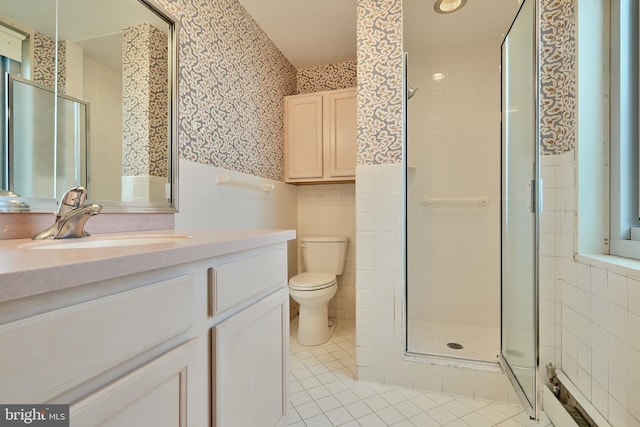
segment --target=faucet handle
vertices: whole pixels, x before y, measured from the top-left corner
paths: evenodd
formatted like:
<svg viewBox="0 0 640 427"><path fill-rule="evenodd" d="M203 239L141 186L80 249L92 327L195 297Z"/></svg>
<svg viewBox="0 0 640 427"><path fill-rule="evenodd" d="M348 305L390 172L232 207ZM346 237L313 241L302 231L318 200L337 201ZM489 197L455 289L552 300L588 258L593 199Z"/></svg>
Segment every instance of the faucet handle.
<svg viewBox="0 0 640 427"><path fill-rule="evenodd" d="M84 204L87 196L87 191L83 186L78 186L72 188L65 192L60 201L57 216L58 219L62 217L71 211L78 208Z"/></svg>

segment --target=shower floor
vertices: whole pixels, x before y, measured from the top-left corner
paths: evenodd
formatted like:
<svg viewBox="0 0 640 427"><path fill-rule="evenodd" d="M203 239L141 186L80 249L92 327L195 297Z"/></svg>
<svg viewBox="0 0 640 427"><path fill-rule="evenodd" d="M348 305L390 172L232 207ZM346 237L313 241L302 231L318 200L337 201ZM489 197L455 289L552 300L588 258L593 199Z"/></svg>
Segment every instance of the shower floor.
<svg viewBox="0 0 640 427"><path fill-rule="evenodd" d="M408 352L460 358L490 362L498 362L497 356L499 352L499 341L500 337L499 328L494 328L472 325L464 325L413 320L408 320ZM460 349L450 348L447 344L460 344L464 348Z"/></svg>

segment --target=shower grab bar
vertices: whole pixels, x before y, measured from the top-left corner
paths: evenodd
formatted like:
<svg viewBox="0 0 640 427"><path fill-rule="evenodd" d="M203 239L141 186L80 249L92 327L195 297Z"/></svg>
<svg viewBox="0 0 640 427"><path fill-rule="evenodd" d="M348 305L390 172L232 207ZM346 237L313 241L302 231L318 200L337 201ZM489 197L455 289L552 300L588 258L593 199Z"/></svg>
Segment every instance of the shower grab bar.
<svg viewBox="0 0 640 427"><path fill-rule="evenodd" d="M420 198L420 203L424 206L438 204L478 204L481 206L485 206L489 204L489 199L487 196L469 197L436 197L424 196Z"/></svg>
<svg viewBox="0 0 640 427"><path fill-rule="evenodd" d="M275 190L275 185L268 183L254 183L233 179L226 175L217 175L216 180L216 185L225 184L232 185L245 188L259 190L265 192Z"/></svg>

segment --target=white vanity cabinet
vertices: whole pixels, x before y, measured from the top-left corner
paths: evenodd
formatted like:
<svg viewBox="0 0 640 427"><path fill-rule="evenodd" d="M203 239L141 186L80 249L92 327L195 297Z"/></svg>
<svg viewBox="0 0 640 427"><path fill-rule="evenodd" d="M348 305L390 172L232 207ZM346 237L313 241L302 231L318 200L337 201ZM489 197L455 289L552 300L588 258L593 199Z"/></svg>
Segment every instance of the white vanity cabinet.
<svg viewBox="0 0 640 427"><path fill-rule="evenodd" d="M160 280L148 275L96 284L93 290L90 284L82 290L108 293L95 299L85 292L74 292L74 297L88 300L48 311L36 305L42 300L5 303L2 308L12 311L12 304L43 312L0 325L0 401L4 403L70 403L71 426L111 425L116 426L182 426L202 424L186 422L191 418L195 421L199 403L193 397L199 381L193 376L206 374L205 358L197 355L198 341L204 339L196 336L197 315L194 305L198 284L197 274L166 270L162 274L176 277ZM122 290L122 285L138 285L135 289ZM60 296L51 295L52 302L59 301Z"/></svg>
<svg viewBox="0 0 640 427"><path fill-rule="evenodd" d="M286 426L287 393L288 321L287 252L286 240L230 252L168 266L18 299L0 302L0 402L25 404L58 403L70 404L71 427L99 426L212 427Z"/></svg>
<svg viewBox="0 0 640 427"><path fill-rule="evenodd" d="M211 333L211 346L213 381L211 407L215 426L224 427L269 426L286 426L288 371L287 367L289 328L289 301L286 270L286 252L282 249L211 268L210 275L213 290L212 297L213 316L220 309L236 305L245 306L248 301L252 304L215 325ZM241 299L236 296L232 289L237 289L239 283L244 283L243 292L254 297ZM267 294L263 299L255 297Z"/></svg>
<svg viewBox="0 0 640 427"><path fill-rule="evenodd" d="M212 406L215 419L215 426L233 427L256 426L286 426L287 392L287 379L288 375L286 362L288 345L288 291L284 289L216 326L212 331L212 351L215 389L212 398Z"/></svg>
<svg viewBox="0 0 640 427"><path fill-rule="evenodd" d="M73 426L98 426L129 427L152 426L156 427L197 426L197 414L189 409L193 406L190 401L198 390L193 385L194 368L197 360L195 341L189 341L155 359L73 404L70 409L70 418Z"/></svg>

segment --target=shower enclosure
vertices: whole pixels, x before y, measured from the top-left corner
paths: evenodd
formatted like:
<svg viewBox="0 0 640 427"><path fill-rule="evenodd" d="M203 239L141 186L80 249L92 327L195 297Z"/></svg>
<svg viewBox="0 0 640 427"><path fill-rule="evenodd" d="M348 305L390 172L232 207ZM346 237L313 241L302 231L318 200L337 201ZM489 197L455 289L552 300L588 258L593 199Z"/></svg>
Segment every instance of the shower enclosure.
<svg viewBox="0 0 640 427"><path fill-rule="evenodd" d="M542 210L539 162L537 97L538 78L537 51L537 5L535 0L525 0L502 45L502 181L501 238L502 256L501 269L502 309L500 363L510 379L524 406L536 420L539 414L538 389L538 280L539 214Z"/></svg>
<svg viewBox="0 0 640 427"><path fill-rule="evenodd" d="M406 97L405 101L406 279L406 355L434 363L447 364L487 370L505 370L518 389L531 414L535 416L535 377L537 354L537 324L535 296L537 202L536 99L536 0L503 0L499 8L489 7L491 2L469 2L457 12L441 15L434 13L433 1L403 0Z"/></svg>

